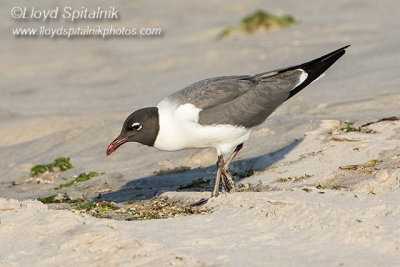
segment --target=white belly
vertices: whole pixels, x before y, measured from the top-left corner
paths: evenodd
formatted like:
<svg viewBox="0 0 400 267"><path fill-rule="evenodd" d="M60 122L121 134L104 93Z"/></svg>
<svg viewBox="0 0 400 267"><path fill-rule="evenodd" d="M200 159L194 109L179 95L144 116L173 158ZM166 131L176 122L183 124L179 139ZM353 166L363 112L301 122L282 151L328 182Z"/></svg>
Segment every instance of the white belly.
<svg viewBox="0 0 400 267"><path fill-rule="evenodd" d="M154 143L154 147L161 150L173 151L191 148L199 148L212 147L216 148L218 154L228 154L232 152L236 146L248 140L250 136L251 130L241 127L236 127L228 124L216 125L210 125L206 126L198 124L199 112L202 111L191 104L182 105L176 108L166 98L157 105L159 112L159 122L160 126L158 135Z"/></svg>

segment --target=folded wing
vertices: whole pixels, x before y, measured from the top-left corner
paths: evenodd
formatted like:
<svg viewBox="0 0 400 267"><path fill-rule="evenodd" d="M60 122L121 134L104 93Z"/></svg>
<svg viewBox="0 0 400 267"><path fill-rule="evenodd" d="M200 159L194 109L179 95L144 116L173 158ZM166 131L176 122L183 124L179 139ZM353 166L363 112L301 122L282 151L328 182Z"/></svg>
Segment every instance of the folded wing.
<svg viewBox="0 0 400 267"><path fill-rule="evenodd" d="M201 110L199 114L199 123L203 125L226 124L239 125L249 128L261 124L278 107L287 100L319 77L345 53L346 46L314 60L303 64L273 71L254 75L238 76L230 76L207 79L193 84L171 95L169 99L179 105L187 103L191 103Z"/></svg>

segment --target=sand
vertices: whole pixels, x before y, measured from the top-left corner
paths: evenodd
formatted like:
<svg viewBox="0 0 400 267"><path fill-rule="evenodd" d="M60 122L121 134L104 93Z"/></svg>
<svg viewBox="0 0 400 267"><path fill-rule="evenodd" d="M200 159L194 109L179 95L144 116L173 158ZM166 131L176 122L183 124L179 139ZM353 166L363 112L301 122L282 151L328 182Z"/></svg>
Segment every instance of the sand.
<svg viewBox="0 0 400 267"><path fill-rule="evenodd" d="M0 78L0 266L55 266L70 263L80 266L184 265L197 266L361 266L395 266L400 264L400 120L378 121L383 118L399 116L400 93L398 20L399 6L395 0L377 4L373 1L321 1L311 4L300 1L228 1L185 2L175 1L123 1L116 5L121 11L122 17L116 22L102 21L103 25L162 27L162 37L140 38L78 39L15 38L11 33L14 26L42 25L32 21L15 21L10 16L11 7L27 4L22 1L7 1L0 9L2 48ZM307 88L279 108L269 120L258 128L232 165L239 191L210 199L200 207L208 210L207 214L138 221L121 221L116 213L109 219L93 217L91 213L58 204L46 205L35 199L60 194L75 199L83 198L120 204L135 200L151 200L154 196L189 205L209 198L215 173L216 152L211 149L163 152L133 143L124 145L109 157L105 156L106 147L117 135L125 117L137 108L154 105L165 96L195 81L214 76L255 73L304 62L351 43L348 53L330 69L325 77ZM235 24L258 7L277 15L291 14L299 21L294 26L250 35L240 34L217 41L218 32ZM30 178L29 171L34 165L52 162L56 157L69 157L75 168L43 178ZM71 180L77 175L88 170L104 174L66 188L54 188ZM189 166L189 171L159 175L153 172ZM41 8L55 8L53 1L40 1ZM67 1L61 5L82 6L81 1ZM342 129L348 126L344 121L353 122L350 133ZM199 179L205 182L198 186L189 186ZM60 25L72 25L59 20ZM83 20L75 25L87 25Z"/></svg>

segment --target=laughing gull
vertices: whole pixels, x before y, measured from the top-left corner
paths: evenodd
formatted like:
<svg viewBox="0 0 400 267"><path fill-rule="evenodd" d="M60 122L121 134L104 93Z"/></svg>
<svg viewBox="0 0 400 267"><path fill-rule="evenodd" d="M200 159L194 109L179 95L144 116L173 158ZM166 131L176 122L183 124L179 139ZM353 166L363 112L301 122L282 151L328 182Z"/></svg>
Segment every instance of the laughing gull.
<svg viewBox="0 0 400 267"><path fill-rule="evenodd" d="M174 151L192 148L201 148L212 147L216 149L218 155L216 180L212 196L216 197L219 193L220 179L226 192L231 192L234 188L234 184L228 168L231 163L242 147L244 142L248 140L253 129L265 121L275 109L318 78L345 53L345 49L350 46L345 46L324 56L303 64L253 75L229 76L206 79L192 84L181 90L176 92L165 98L155 107L148 107L137 110L127 117L123 125L120 135L108 146L106 154L109 155L125 142L136 142L167 151ZM231 154L225 163L223 156Z"/></svg>

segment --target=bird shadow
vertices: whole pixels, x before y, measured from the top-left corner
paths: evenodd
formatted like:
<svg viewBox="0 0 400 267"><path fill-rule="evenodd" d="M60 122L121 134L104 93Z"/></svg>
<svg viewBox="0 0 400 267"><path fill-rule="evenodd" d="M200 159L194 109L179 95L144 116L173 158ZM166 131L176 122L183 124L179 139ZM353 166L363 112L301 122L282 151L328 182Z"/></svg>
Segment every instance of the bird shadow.
<svg viewBox="0 0 400 267"><path fill-rule="evenodd" d="M128 182L119 189L119 190L102 195L100 199L107 201L122 202L136 200L142 200L149 199L169 191L196 191L194 192L210 191L210 195L215 182L216 168L215 164L210 166L192 169L181 173L173 173L161 175L153 175L136 179ZM278 150L255 157L234 161L230 166L230 171L236 183L252 175L257 171L262 171L283 158L302 141L297 139L289 144Z"/></svg>

